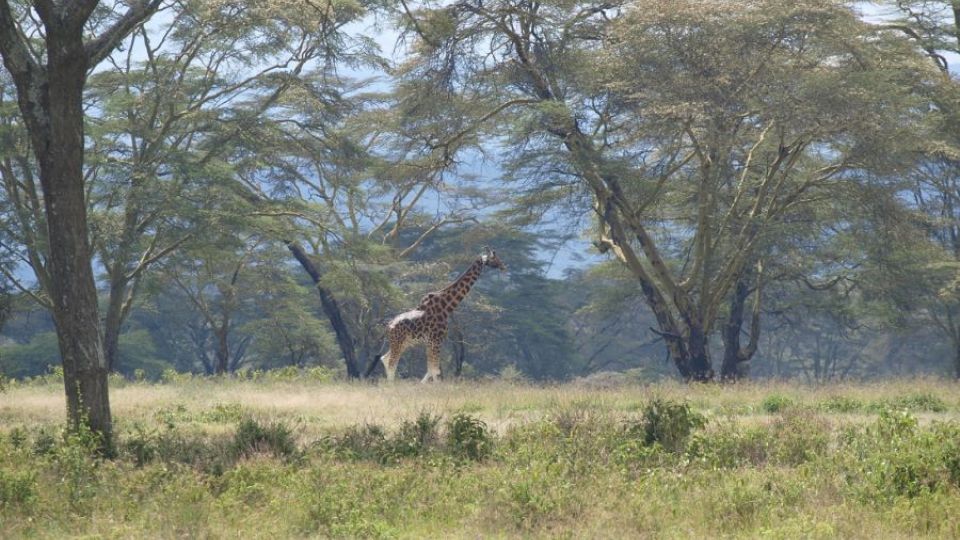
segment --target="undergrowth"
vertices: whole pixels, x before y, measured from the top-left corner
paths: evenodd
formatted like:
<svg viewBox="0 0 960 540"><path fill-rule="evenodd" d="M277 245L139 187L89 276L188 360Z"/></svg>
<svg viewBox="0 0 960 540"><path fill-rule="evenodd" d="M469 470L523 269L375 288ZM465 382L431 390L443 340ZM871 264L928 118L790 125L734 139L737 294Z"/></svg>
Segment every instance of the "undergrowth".
<svg viewBox="0 0 960 540"><path fill-rule="evenodd" d="M951 418L921 419L947 400L932 394L900 394L869 400L838 394L814 401L779 392L766 392L761 415L716 414L683 400L657 396L624 408L611 408L600 397L553 404L541 414L493 427L488 419L458 408L447 414L424 410L400 421L356 423L312 432L303 421L262 414L235 403L216 403L201 409L168 402L140 421L121 425L114 459L97 458L95 439L84 433L68 433L51 425L19 425L0 430L0 515L5 537L112 536L258 536L267 531L278 537L514 536L519 537L727 536L740 537L948 537L960 535L960 423ZM866 416L854 422L844 415L854 411Z"/></svg>

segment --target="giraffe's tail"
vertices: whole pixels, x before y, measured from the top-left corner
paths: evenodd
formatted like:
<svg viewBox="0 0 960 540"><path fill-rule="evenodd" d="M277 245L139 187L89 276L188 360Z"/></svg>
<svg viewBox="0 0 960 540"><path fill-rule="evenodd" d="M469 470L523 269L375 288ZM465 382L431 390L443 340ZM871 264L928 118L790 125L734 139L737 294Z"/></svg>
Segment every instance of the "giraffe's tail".
<svg viewBox="0 0 960 540"><path fill-rule="evenodd" d="M377 365L381 363L381 359L382 355L378 354L373 358L364 374L364 378L368 378L372 375L375 370Z"/></svg>

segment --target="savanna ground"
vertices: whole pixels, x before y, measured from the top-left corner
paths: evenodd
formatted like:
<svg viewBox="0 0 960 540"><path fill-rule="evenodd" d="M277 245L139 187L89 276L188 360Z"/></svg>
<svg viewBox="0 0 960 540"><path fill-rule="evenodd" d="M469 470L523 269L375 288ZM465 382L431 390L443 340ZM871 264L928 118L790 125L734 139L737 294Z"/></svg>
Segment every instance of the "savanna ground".
<svg viewBox="0 0 960 540"><path fill-rule="evenodd" d="M447 382L427 386L404 381L391 385L333 383L316 374L287 372L251 380L175 377L161 384L114 382L111 398L117 435L114 459L91 459L89 437L63 435L64 393L55 376L9 385L0 396L0 537L240 537L454 537L686 538L690 537L855 538L960 537L960 385L951 381L919 380L814 386L774 383L715 385L584 383L543 386L504 382Z"/></svg>

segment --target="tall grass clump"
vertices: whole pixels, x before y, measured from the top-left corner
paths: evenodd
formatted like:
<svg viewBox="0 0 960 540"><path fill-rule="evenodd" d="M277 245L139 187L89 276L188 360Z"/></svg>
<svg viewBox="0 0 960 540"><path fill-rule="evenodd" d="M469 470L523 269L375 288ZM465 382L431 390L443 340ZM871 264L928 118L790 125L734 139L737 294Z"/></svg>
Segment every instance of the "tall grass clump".
<svg viewBox="0 0 960 540"><path fill-rule="evenodd" d="M465 413L458 413L447 422L447 444L450 451L456 458L481 461L488 457L493 447L493 441L486 424L482 420Z"/></svg>
<svg viewBox="0 0 960 540"><path fill-rule="evenodd" d="M647 447L657 443L666 450L673 452L683 450L691 434L696 430L704 427L706 423L706 418L692 409L689 403L679 403L660 398L654 398L643 408L641 421L628 429L629 434L639 437Z"/></svg>
<svg viewBox="0 0 960 540"><path fill-rule="evenodd" d="M37 472L32 470L12 471L6 471L0 468L0 508L10 506L18 506L27 509L36 498L37 494L36 486L37 478Z"/></svg>
<svg viewBox="0 0 960 540"><path fill-rule="evenodd" d="M927 428L921 428L916 417L903 410L883 410L875 422L863 427L848 427L840 437L841 464L849 487L868 502L886 502L901 497L914 498L925 494L946 492L960 488L960 425L956 422L935 422Z"/></svg>
<svg viewBox="0 0 960 540"><path fill-rule="evenodd" d="M871 404L869 409L874 412L880 412L891 409L896 409L914 412L928 412L939 413L946 412L948 409L946 402L938 396L928 392L919 392L888 398L883 398Z"/></svg>
<svg viewBox="0 0 960 540"><path fill-rule="evenodd" d="M776 393L767 396L763 401L761 405L762 408L765 412L773 414L782 412L789 408L793 407L795 405L793 399L782 394Z"/></svg>
<svg viewBox="0 0 960 540"><path fill-rule="evenodd" d="M484 422L466 413L457 413L443 425L443 417L421 412L415 419L401 421L397 429L390 431L381 426L369 423L350 426L336 434L326 436L319 441L320 448L338 458L354 460L368 460L383 464L398 464L405 460L438 454L448 455L458 459L478 461L485 459L493 449L493 438Z"/></svg>
<svg viewBox="0 0 960 540"><path fill-rule="evenodd" d="M269 452L275 457L282 458L292 458L297 454L298 450L293 432L284 422L276 421L265 425L248 416L239 422L230 448L236 457L246 457L254 454Z"/></svg>

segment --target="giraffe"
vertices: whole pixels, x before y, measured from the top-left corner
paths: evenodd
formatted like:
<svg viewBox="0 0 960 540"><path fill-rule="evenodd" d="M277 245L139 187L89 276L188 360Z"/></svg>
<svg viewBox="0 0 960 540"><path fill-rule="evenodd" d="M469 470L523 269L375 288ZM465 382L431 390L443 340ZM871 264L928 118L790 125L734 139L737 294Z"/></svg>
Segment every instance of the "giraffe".
<svg viewBox="0 0 960 540"><path fill-rule="evenodd" d="M388 381L393 381L400 357L407 348L418 343L425 343L427 355L427 372L421 382L438 379L440 372L440 353L441 345L446 336L449 316L466 296L479 277L484 267L489 267L504 271L506 267L493 250L485 247L485 253L477 258L468 269L452 283L441 290L429 293L422 298L416 309L402 313L393 318L387 326L389 349L385 354L376 356L365 374L369 376L375 368L378 360L383 363Z"/></svg>

